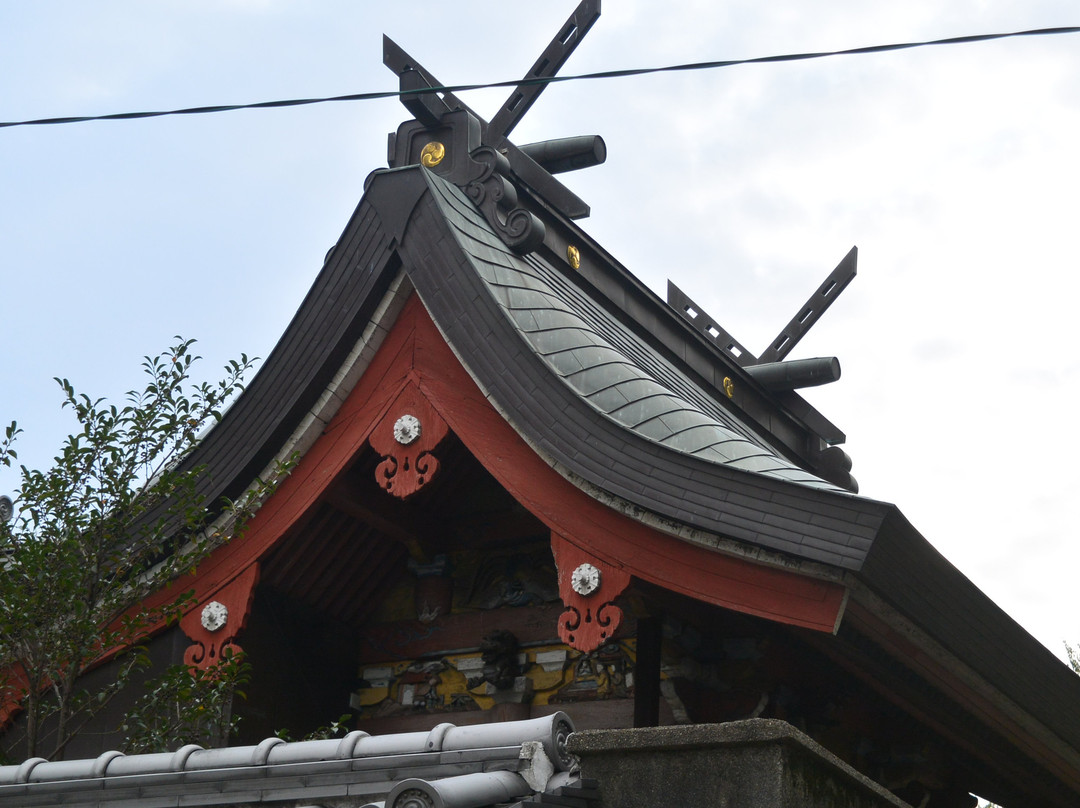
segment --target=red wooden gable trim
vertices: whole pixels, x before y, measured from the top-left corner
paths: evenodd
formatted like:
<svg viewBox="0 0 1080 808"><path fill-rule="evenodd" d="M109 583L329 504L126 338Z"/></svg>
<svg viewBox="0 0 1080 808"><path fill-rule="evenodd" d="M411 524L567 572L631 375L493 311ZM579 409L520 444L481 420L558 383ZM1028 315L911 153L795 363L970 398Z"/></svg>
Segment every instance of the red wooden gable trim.
<svg viewBox="0 0 1080 808"><path fill-rule="evenodd" d="M559 636L565 644L587 653L610 641L621 624L623 611L614 601L630 584L631 576L626 570L608 565L591 556L554 531L551 536L551 547L558 571L559 590L565 609L558 622Z"/></svg>
<svg viewBox="0 0 1080 808"><path fill-rule="evenodd" d="M404 385L410 380L413 348L412 330L403 314L387 337L363 376L319 439L304 455L293 470L250 520L244 533L216 550L190 575L184 576L171 587L148 598L143 605L151 609L161 606L177 596L177 592L193 590L193 611L200 611L212 598L213 593L225 587L259 562L292 527L301 521L327 487L361 449L375 425L386 412Z"/></svg>
<svg viewBox="0 0 1080 808"><path fill-rule="evenodd" d="M375 474L377 484L389 493L404 500L416 493L434 477L441 465L433 452L449 430L446 424L413 382L408 382L390 408L369 435L368 442L382 457Z"/></svg>
<svg viewBox="0 0 1080 808"><path fill-rule="evenodd" d="M416 344L414 366L422 390L462 442L512 496L563 538L597 559L647 581L706 602L780 622L832 633L839 621L847 591L843 586L722 554L673 537L619 513L596 500L563 478L529 447L480 392L421 306L408 306L409 314L416 319Z"/></svg>
<svg viewBox="0 0 1080 808"><path fill-rule="evenodd" d="M254 590L258 577L258 565L252 565L222 588L218 590L200 607L188 612L180 621L180 627L192 643L185 654L184 663L191 667L208 669L220 662L227 648L234 654L243 651L235 641L236 636L246 625L254 597Z"/></svg>
<svg viewBox="0 0 1080 808"><path fill-rule="evenodd" d="M194 588L196 609L200 611L213 594L253 566L298 522L364 446L377 424L391 423L415 403L413 395L400 396L407 386L416 388L479 461L520 502L559 535L588 556L641 579L706 602L785 623L832 633L843 607L844 587L712 551L662 533L604 506L563 478L529 447L483 395L436 328L415 294L406 304L368 369L324 432L285 481L254 516L245 534L217 550L201 564L195 575L177 583L180 589ZM399 402L409 402L399 414L393 405ZM154 601L165 602L169 593L162 593Z"/></svg>

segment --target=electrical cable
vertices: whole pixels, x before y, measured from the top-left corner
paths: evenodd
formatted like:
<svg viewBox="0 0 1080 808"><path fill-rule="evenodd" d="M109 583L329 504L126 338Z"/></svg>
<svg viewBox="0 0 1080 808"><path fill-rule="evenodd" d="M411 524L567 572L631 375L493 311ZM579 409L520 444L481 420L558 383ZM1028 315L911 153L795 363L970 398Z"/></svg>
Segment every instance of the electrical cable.
<svg viewBox="0 0 1080 808"><path fill-rule="evenodd" d="M437 93L459 93L483 89L519 87L575 81L631 77L667 72L682 72L713 69L742 65L803 61L838 56L871 54L932 46L966 44L1007 38L1080 33L1080 26L1036 29L1014 32L960 36L933 40L869 46L833 51L797 53L740 59L699 62L659 67L613 70L574 75L539 77L480 84L464 84L405 90L360 93L328 97L284 100L228 105L204 106L173 110L118 113L102 115L58 117L19 121L0 121L0 128L10 127L78 123L93 121L128 120L168 116L203 114L249 109L267 109L349 101L363 101Z"/></svg>

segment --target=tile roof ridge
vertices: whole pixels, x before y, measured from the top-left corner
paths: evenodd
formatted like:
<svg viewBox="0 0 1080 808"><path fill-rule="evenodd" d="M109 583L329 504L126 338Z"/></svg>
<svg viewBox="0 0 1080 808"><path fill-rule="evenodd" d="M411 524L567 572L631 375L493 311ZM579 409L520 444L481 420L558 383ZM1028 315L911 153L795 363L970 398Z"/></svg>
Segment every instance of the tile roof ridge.
<svg viewBox="0 0 1080 808"><path fill-rule="evenodd" d="M387 785L403 782L402 778L431 783L452 780L445 786L418 787L426 793L496 795L485 803L506 802L533 792L529 783L533 757L543 756L548 773L532 784L546 788L553 772L568 772L575 764L575 758L566 752L566 741L574 726L566 713L558 713L522 721L459 726L443 723L430 730L374 736L358 730L339 738L288 742L278 737L265 738L259 744L208 749L189 743L176 751L126 755L114 749L94 758L58 761L33 758L16 765L0 766L0 802L32 794L44 794L59 787L66 793L79 788L74 781L83 781L87 790L99 794L114 787L123 789L150 776L155 783L179 787L195 775L200 783L210 779L209 772L219 771L221 780L253 777L257 771L261 786L273 790L275 777L290 777L300 763L307 772L312 765L325 767L346 776L353 772L387 770ZM459 761L475 758L485 771L462 773ZM480 773L498 776L459 781L454 779ZM445 804L450 808L461 805L455 797ZM409 778L411 765L417 775Z"/></svg>

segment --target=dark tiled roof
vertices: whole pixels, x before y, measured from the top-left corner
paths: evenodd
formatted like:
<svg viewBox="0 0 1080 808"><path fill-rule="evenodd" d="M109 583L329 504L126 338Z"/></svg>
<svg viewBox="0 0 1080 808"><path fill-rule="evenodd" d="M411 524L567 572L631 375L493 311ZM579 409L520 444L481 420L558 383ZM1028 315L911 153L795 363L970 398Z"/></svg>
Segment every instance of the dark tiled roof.
<svg viewBox="0 0 1080 808"><path fill-rule="evenodd" d="M576 275L554 264L566 241L547 243L524 259L508 250L456 189L424 169L412 167L377 174L285 334L249 387L190 460L207 467L204 492L209 499L238 495L313 408L371 320L395 278L405 275L443 336L482 391L519 434L559 472L590 493L627 506L627 512L694 540L712 536L744 546L750 554L765 550L851 572L874 593L1071 746L1080 749L1080 701L1073 675L932 549L894 506L837 491L800 473L756 428L720 400L701 363L709 358L692 344L695 337L662 302L640 295L615 307L612 298L638 284L589 241L597 262ZM649 420L631 417L627 405L653 398L673 408ZM666 334L665 346L685 338L685 345L665 354L643 340L634 323Z"/></svg>
<svg viewBox="0 0 1080 808"><path fill-rule="evenodd" d="M506 248L459 190L432 173L413 168L385 172L372 180L367 199L389 217L405 206L411 217L399 249L404 267L430 314L472 376L520 435L565 475L671 524L700 530L768 550L848 569L859 568L888 506L841 491L786 461L734 411L722 406L686 374L609 315L584 287L537 255L524 260ZM605 412L595 402L605 364L617 365L637 387L638 399L621 411ZM547 352L544 331L529 332L536 312L562 326ZM695 427L711 436L696 453L678 442L692 439ZM668 408L664 413L645 414L650 405ZM417 200L409 207L399 204L405 194ZM572 359L565 369L558 367L559 357Z"/></svg>
<svg viewBox="0 0 1080 808"><path fill-rule="evenodd" d="M604 314L586 284L551 266L540 251L526 258L516 257L489 236L456 189L428 172L421 172L432 204L417 203L410 228L439 246L403 243L404 261L430 313L482 388L532 445L584 481L660 516L754 546L853 571L871 590L1074 748L1080 750L1080 703L1076 677L941 556L892 505L773 474L703 458L641 434L630 425L604 413L588 399L603 383L573 385L544 351L530 331L543 330L544 322L520 318L519 311L543 310L554 327L572 328L603 346L648 383L654 382L721 427L767 451L770 446L735 416L708 402L710 395L660 356L642 356L649 351L616 317ZM514 282L531 289L524 307L503 290Z"/></svg>
<svg viewBox="0 0 1080 808"><path fill-rule="evenodd" d="M172 753L128 755L110 751L94 759L50 762L35 758L16 766L0 766L0 804L7 806L141 806L223 806L255 803L271 805L382 805L386 807L475 808L504 803L569 799L573 794L589 803L591 792L573 775L574 760L564 748L572 726L566 714L558 713L540 719L459 727L444 723L430 731L373 736L357 731L338 739L287 743L272 737L255 746L208 749L188 745Z"/></svg>
<svg viewBox="0 0 1080 808"><path fill-rule="evenodd" d="M464 194L455 186L433 177L432 190L440 195L447 218L477 272L516 329L551 371L589 404L621 426L666 447L716 463L817 488L841 490L781 457L764 438L698 387L680 370L648 347L629 330L606 314L594 300L567 280L565 274L537 255L521 257L505 247Z"/></svg>

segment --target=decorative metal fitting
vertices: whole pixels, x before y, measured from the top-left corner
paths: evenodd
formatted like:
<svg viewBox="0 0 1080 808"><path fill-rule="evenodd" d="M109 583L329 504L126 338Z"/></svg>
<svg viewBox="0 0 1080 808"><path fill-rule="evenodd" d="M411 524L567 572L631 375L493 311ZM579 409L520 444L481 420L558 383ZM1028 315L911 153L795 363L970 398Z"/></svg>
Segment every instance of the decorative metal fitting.
<svg viewBox="0 0 1080 808"><path fill-rule="evenodd" d="M228 608L222 603L216 600L206 604L201 613L201 624L207 631L214 632L218 631L226 625L228 618Z"/></svg>
<svg viewBox="0 0 1080 808"><path fill-rule="evenodd" d="M582 563L574 569L571 575L571 585L574 591L580 595L585 596L590 595L600 587L601 577L599 569L591 563Z"/></svg>
<svg viewBox="0 0 1080 808"><path fill-rule="evenodd" d="M421 151L420 161L423 166L428 168L432 168L440 164L443 160L446 154L445 145L437 141L433 141L426 144Z"/></svg>
<svg viewBox="0 0 1080 808"><path fill-rule="evenodd" d="M579 249L574 245L569 245L567 248L567 258L571 267L575 270L579 270L581 261Z"/></svg>
<svg viewBox="0 0 1080 808"><path fill-rule="evenodd" d="M405 414L398 418L394 423L393 432L394 439L403 446L407 446L417 440L421 434L421 424L418 418L410 414Z"/></svg>
<svg viewBox="0 0 1080 808"><path fill-rule="evenodd" d="M725 377L722 384L724 392L730 400L734 395L734 384L730 377Z"/></svg>

